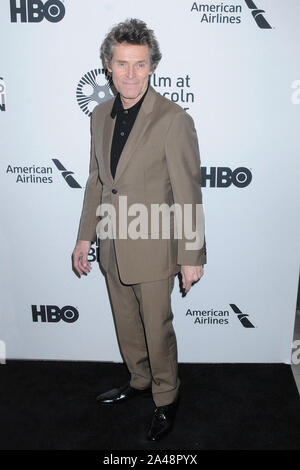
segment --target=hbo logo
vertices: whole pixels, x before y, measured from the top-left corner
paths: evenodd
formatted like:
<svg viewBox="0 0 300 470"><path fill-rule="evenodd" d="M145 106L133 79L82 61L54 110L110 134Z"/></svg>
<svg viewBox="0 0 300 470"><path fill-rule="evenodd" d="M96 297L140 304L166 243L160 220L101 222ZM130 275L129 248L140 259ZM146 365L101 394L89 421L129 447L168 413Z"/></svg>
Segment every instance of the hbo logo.
<svg viewBox="0 0 300 470"><path fill-rule="evenodd" d="M49 21L55 23L61 21L65 15L65 8L62 2L58 0L49 0L45 2L38 0L19 0L17 3L17 0L10 0L11 22L17 22L17 17L20 17L21 22L41 22L45 18Z"/></svg>
<svg viewBox="0 0 300 470"><path fill-rule="evenodd" d="M62 320L68 323L72 323L76 321L79 317L79 312L75 307L71 306L66 306L60 309L58 306L52 305L41 305L38 310L38 305L31 305L32 312L32 316L34 323L39 321L44 322L58 322Z"/></svg>
<svg viewBox="0 0 300 470"><path fill-rule="evenodd" d="M244 167L238 167L233 171L228 167L210 167L210 171L208 171L207 167L201 167L201 176L202 186L205 187L207 186L206 182L208 181L210 187L227 187L232 184L240 188L248 186L252 180L252 176L251 172L248 168Z"/></svg>

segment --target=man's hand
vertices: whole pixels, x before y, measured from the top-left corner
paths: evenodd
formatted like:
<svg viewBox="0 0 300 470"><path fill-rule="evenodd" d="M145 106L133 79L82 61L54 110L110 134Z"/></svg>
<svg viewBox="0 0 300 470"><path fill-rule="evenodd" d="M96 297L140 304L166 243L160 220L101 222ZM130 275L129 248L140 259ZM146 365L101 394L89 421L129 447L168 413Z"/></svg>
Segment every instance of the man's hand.
<svg viewBox="0 0 300 470"><path fill-rule="evenodd" d="M91 271L92 267L91 266L91 262L87 260L87 257L90 250L91 242L89 241L78 240L75 247L72 255L74 268L78 273L80 276L85 273L86 274L87 274Z"/></svg>
<svg viewBox="0 0 300 470"><path fill-rule="evenodd" d="M183 287L187 293L190 289L192 284L193 283L197 281L204 275L203 266L181 266L181 271Z"/></svg>

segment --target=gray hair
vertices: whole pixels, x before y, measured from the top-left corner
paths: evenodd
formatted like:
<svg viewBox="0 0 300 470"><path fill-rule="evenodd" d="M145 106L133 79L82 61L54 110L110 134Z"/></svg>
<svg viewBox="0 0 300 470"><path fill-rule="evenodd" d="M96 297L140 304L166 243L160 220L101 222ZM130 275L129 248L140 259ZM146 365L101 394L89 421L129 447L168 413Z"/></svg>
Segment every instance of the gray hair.
<svg viewBox="0 0 300 470"><path fill-rule="evenodd" d="M104 69L109 73L105 61L106 58L110 64L113 56L113 46L118 43L126 42L135 45L148 45L150 54L150 63L153 70L156 68L162 56L160 51L158 42L155 37L153 30L147 28L146 23L138 19L132 18L119 23L112 28L105 38L100 49L100 55Z"/></svg>

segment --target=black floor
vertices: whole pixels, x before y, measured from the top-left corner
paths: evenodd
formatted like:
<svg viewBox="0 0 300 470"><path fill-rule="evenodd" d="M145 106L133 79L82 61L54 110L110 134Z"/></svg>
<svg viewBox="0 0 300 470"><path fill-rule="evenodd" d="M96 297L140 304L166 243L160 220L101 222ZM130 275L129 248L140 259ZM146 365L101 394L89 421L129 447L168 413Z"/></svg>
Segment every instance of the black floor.
<svg viewBox="0 0 300 470"><path fill-rule="evenodd" d="M300 400L290 366L282 364L179 364L179 376L181 380L181 398L175 425L171 433L158 443L147 442L145 435L155 406L152 398L142 396L126 403L110 406L99 405L94 401L97 394L126 382L129 376L124 364L104 362L9 361L4 365L0 365L0 449L41 449L148 450L162 449L166 450L269 449L300 449Z"/></svg>

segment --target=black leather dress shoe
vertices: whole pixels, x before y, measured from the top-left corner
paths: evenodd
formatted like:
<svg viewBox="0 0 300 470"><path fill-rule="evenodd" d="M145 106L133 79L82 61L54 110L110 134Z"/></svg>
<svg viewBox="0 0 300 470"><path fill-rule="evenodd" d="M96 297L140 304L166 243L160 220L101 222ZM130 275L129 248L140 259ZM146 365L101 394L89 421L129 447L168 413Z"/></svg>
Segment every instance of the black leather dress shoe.
<svg viewBox="0 0 300 470"><path fill-rule="evenodd" d="M161 437L166 435L172 428L174 423L176 413L179 402L179 397L177 396L176 400L170 404L164 406L156 407L154 413L153 418L147 434L147 439L153 441L158 441Z"/></svg>
<svg viewBox="0 0 300 470"><path fill-rule="evenodd" d="M119 388L115 388L106 392L99 394L96 399L98 403L103 404L110 404L122 402L131 398L141 395L151 395L151 388L143 389L139 390L139 389L132 388L128 382Z"/></svg>

